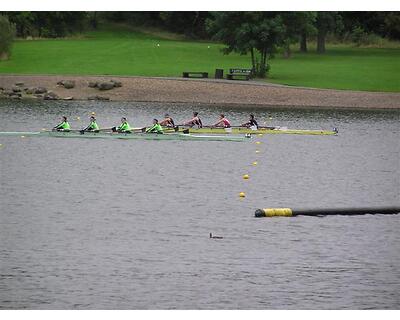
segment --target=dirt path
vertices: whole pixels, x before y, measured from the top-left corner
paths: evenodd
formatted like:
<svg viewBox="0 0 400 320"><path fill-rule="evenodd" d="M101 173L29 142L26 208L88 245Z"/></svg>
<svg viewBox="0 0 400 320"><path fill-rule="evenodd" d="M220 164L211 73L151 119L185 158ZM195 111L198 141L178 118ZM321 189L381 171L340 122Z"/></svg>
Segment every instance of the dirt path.
<svg viewBox="0 0 400 320"><path fill-rule="evenodd" d="M16 82L23 82L23 87L45 87L58 95L62 98L71 97L75 100L86 100L90 96L108 97L112 101L135 101L196 103L203 104L255 106L318 107L391 109L400 107L400 93L392 93L372 92L301 88L276 85L252 81L234 81L207 79L159 78L137 77L78 76L63 76L41 75L36 76L20 75L0 75L0 86L7 90L11 89ZM121 87L105 91L87 87L90 81L108 81L112 79L123 82ZM57 82L62 80L75 80L76 86L72 90L57 86Z"/></svg>

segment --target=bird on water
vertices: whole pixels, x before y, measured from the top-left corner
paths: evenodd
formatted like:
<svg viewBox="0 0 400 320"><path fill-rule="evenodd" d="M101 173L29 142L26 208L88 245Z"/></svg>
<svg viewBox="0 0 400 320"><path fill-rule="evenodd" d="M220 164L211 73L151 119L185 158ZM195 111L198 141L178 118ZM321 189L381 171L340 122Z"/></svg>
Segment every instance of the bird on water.
<svg viewBox="0 0 400 320"><path fill-rule="evenodd" d="M210 234L210 238L215 239L223 239L223 237L221 236L213 236L211 232Z"/></svg>

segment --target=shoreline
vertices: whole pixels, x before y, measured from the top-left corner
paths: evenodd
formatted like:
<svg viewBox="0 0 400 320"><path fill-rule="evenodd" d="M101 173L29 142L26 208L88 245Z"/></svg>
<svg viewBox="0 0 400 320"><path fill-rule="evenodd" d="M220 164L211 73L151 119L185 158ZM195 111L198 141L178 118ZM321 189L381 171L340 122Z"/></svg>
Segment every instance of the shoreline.
<svg viewBox="0 0 400 320"><path fill-rule="evenodd" d="M172 103L192 103L212 106L216 105L249 108L261 107L306 108L319 108L330 109L334 108L357 109L400 109L400 93L356 91L297 87L254 81L236 81L220 79L198 79L127 76L87 76L65 75L6 75L0 74L0 87L4 88L3 92L12 91L16 83L23 83L20 88L44 87L58 96L62 100L87 100L91 97L103 98L112 101ZM102 91L96 88L89 87L89 82L107 82L111 80L121 82L122 86ZM75 87L70 90L56 84L63 80L75 80ZM22 98L32 99L41 99L30 95L22 94Z"/></svg>

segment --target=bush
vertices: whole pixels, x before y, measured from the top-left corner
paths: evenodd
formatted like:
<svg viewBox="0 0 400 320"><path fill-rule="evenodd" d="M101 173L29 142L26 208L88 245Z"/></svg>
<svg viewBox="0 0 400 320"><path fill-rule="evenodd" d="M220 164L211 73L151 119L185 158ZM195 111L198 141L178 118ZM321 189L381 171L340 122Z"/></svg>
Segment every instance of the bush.
<svg viewBox="0 0 400 320"><path fill-rule="evenodd" d="M7 17L2 15L0 15L0 60L7 60L10 55L11 51L12 44L15 36L16 30L15 25L10 23Z"/></svg>
<svg viewBox="0 0 400 320"><path fill-rule="evenodd" d="M351 33L350 36L351 41L355 43L356 46L369 46L373 45L378 46L382 43L383 38L373 33L367 33L363 28L359 27L355 27Z"/></svg>

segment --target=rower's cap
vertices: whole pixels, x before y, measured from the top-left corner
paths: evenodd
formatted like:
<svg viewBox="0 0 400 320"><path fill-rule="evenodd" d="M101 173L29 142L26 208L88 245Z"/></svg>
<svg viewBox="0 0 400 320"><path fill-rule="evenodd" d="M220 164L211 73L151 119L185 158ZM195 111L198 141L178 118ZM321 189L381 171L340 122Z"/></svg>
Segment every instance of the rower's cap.
<svg viewBox="0 0 400 320"><path fill-rule="evenodd" d="M97 114L95 112L91 112L91 115L94 116Z"/></svg>

